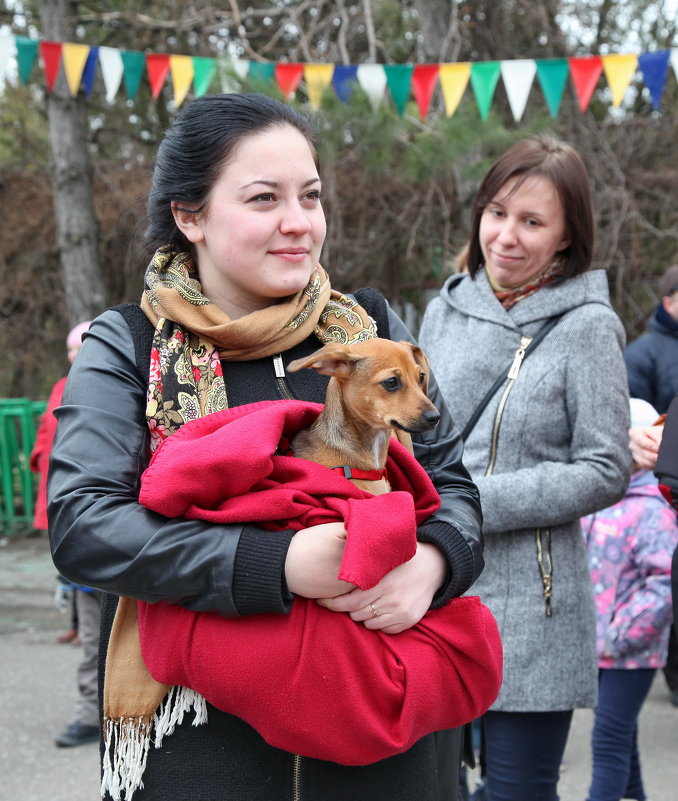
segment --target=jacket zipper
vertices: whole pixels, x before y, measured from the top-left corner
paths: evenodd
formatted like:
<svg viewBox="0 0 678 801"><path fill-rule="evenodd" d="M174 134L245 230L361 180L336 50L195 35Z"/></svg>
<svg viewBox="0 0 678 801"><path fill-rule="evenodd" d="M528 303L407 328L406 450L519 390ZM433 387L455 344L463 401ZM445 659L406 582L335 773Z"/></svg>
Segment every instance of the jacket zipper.
<svg viewBox="0 0 678 801"><path fill-rule="evenodd" d="M537 560L542 579L545 608L545 616L552 617L552 607L551 603L552 595L552 577L553 573L552 556L552 543L551 528L544 529L538 528L536 532ZM547 540L545 554L542 538L543 531L545 532Z"/></svg>
<svg viewBox="0 0 678 801"><path fill-rule="evenodd" d="M302 757L299 755L294 755L293 776L293 801L301 801L301 775Z"/></svg>
<svg viewBox="0 0 678 801"><path fill-rule="evenodd" d="M285 381L285 371L281 354L278 354L273 357L273 362L277 386L284 399L294 399Z"/></svg>
<svg viewBox="0 0 678 801"><path fill-rule="evenodd" d="M514 384L525 356L526 350L533 338L521 336L519 347L516 352L511 366L507 375L508 382L503 391L497 409L493 425L491 444L490 458L485 475L492 475L496 461L499 432L503 416L505 406L509 395Z"/></svg>

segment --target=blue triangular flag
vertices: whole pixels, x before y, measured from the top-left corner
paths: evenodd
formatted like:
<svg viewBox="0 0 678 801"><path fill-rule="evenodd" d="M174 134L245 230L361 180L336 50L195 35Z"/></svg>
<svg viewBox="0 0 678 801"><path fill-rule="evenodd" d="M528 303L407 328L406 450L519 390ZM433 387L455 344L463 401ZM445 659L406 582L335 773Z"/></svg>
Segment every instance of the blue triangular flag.
<svg viewBox="0 0 678 801"><path fill-rule="evenodd" d="M96 74L96 68L98 61L98 46L91 46L83 70L81 81L82 86L87 97L89 97L91 93Z"/></svg>
<svg viewBox="0 0 678 801"><path fill-rule="evenodd" d="M651 94L653 107L655 111L659 108L664 87L667 73L670 55L669 49L655 52L641 54L638 58L638 66L643 75L644 82Z"/></svg>
<svg viewBox="0 0 678 801"><path fill-rule="evenodd" d="M337 95L342 102L346 103L349 101L357 80L357 66L353 65L335 65L332 80L332 84Z"/></svg>

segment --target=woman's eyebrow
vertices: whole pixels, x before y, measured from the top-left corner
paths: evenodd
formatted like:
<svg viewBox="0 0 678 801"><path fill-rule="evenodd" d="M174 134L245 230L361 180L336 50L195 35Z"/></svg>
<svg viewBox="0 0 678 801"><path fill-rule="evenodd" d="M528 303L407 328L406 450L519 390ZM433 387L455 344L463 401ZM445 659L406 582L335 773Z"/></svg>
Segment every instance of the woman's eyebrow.
<svg viewBox="0 0 678 801"><path fill-rule="evenodd" d="M265 179L254 179L241 187L242 189L246 189L254 185L258 184L262 184L269 187L273 188L277 188L280 186L279 182ZM302 188L305 188L316 183L320 182L319 176L317 176L308 180L303 184L302 183Z"/></svg>

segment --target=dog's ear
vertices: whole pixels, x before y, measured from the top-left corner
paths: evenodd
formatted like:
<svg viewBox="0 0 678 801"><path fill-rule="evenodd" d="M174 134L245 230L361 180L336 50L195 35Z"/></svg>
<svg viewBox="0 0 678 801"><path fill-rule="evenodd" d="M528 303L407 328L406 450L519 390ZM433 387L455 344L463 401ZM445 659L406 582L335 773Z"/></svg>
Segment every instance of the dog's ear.
<svg viewBox="0 0 678 801"><path fill-rule="evenodd" d="M418 346L408 341L400 341L401 344L410 348L415 362L420 367L421 367L425 375L425 379L422 387L424 392L427 393L428 389L428 379L430 372L430 367L428 359L422 349Z"/></svg>
<svg viewBox="0 0 678 801"><path fill-rule="evenodd" d="M307 357L292 361L287 367L288 372L294 372L306 368L312 368L324 375L340 377L347 377L353 374L357 363L365 357L351 351L351 347L330 343Z"/></svg>

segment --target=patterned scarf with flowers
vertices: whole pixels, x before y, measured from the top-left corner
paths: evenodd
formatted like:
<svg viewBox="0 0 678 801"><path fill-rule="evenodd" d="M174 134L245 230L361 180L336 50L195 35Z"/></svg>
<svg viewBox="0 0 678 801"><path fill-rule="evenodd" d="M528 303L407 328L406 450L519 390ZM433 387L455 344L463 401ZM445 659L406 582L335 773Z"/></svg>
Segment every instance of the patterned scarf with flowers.
<svg viewBox="0 0 678 801"><path fill-rule="evenodd" d="M176 251L169 245L156 251L146 272L142 309L155 327L151 354L146 416L153 450L184 423L228 407L228 398L220 360L242 361L261 358L283 352L313 334L323 343L333 341L353 343L377 336L375 323L356 301L331 289L329 278L319 264L307 286L297 294L281 302L233 321L202 293L191 254Z"/></svg>

